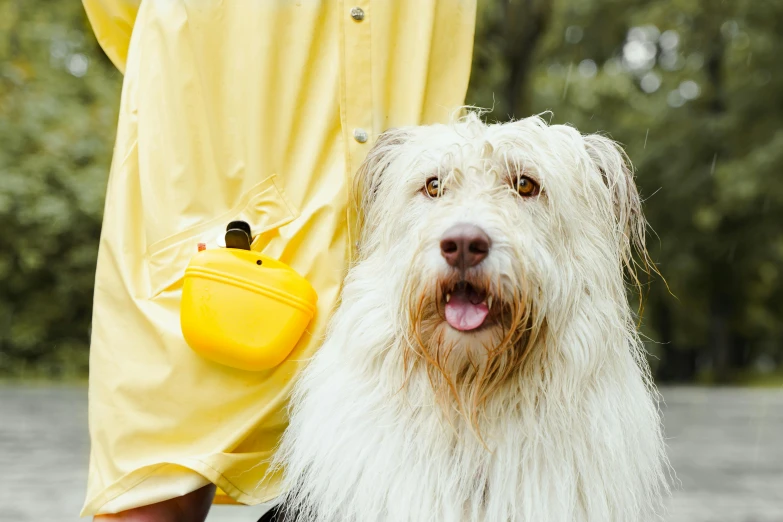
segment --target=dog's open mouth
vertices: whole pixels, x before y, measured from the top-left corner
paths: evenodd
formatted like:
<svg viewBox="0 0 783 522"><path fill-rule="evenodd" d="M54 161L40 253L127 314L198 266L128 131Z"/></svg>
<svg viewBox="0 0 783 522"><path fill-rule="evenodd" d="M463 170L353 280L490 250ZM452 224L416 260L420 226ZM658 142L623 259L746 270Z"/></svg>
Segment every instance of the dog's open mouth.
<svg viewBox="0 0 783 522"><path fill-rule="evenodd" d="M460 331L470 331L478 329L485 324L492 304L492 296L487 294L486 290L479 289L466 281L460 281L454 287L444 290L445 308L445 319L451 327Z"/></svg>

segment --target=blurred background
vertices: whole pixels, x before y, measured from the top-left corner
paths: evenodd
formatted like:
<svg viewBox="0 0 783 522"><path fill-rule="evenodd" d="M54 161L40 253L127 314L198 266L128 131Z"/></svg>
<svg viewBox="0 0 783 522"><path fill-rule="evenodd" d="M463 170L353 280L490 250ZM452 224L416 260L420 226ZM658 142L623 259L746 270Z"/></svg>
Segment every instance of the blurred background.
<svg viewBox="0 0 783 522"><path fill-rule="evenodd" d="M783 0L480 0L473 69L467 103L492 109L487 118L500 121L548 111L551 122L572 124L583 132L602 132L621 142L635 165L650 227L648 248L669 286L657 277L648 284L642 324L653 371L667 401L664 413L671 457L682 485L672 500L670 520L751 522L783 520L783 298ZM90 317L96 255L122 79L96 43L79 1L0 0L0 381L0 469L13 470L0 479L0 520L75 520L82 499L87 450L85 410ZM43 474L51 487L49 503L41 503L24 479L40 482ZM252 520L231 507L218 509L210 520ZM15 459L13 455L34 455L40 460ZM60 431L50 431L56 418Z"/></svg>

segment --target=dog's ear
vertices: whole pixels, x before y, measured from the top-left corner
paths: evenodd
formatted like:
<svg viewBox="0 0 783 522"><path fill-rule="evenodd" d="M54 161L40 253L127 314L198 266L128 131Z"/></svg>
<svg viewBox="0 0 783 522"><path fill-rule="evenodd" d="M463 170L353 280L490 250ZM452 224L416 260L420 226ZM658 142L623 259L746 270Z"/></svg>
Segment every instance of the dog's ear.
<svg viewBox="0 0 783 522"><path fill-rule="evenodd" d="M405 128L392 128L379 135L356 174L353 187L354 197L354 202L359 220L359 225L361 230L368 214L375 203L384 173L395 157L400 147L408 138L410 132Z"/></svg>
<svg viewBox="0 0 783 522"><path fill-rule="evenodd" d="M623 263L631 273L635 273L633 258L634 250L641 256L645 270L649 261L645 245L645 231L646 223L642 211L642 202L635 183L632 165L627 155L620 145L610 139L600 135L593 134L584 137L585 146L592 163L608 189L612 200L614 217L617 227L620 252Z"/></svg>

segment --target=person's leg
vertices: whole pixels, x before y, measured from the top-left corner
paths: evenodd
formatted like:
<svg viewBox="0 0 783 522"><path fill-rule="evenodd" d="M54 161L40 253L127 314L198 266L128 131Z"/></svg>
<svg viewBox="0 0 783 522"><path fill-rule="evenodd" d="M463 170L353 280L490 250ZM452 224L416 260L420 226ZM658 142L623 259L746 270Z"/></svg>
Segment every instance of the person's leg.
<svg viewBox="0 0 783 522"><path fill-rule="evenodd" d="M262 516L257 522L296 522L297 518L296 513L286 513L285 506L284 504L277 504Z"/></svg>
<svg viewBox="0 0 783 522"><path fill-rule="evenodd" d="M116 514L94 516L93 522L203 522L206 518L212 503L217 488L211 484L183 496L174 498L158 503L133 509Z"/></svg>

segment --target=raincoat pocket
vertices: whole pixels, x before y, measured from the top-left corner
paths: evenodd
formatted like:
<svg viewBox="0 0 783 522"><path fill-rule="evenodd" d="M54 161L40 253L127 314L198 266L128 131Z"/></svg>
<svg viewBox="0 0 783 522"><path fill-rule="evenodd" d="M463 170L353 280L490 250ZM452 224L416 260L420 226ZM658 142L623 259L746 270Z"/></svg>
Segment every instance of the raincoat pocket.
<svg viewBox="0 0 783 522"><path fill-rule="evenodd" d="M236 206L228 212L191 227L154 243L148 248L147 263L149 282L149 297L154 298L166 290L179 288L182 283L185 269L191 259L197 252L199 243L204 243L208 249L222 247L226 226L230 221L241 220L250 224L252 236L257 239L252 245L253 250L260 251L264 246L259 244L258 237L289 223L298 217L299 213L275 182L276 176L273 174L245 192Z"/></svg>

